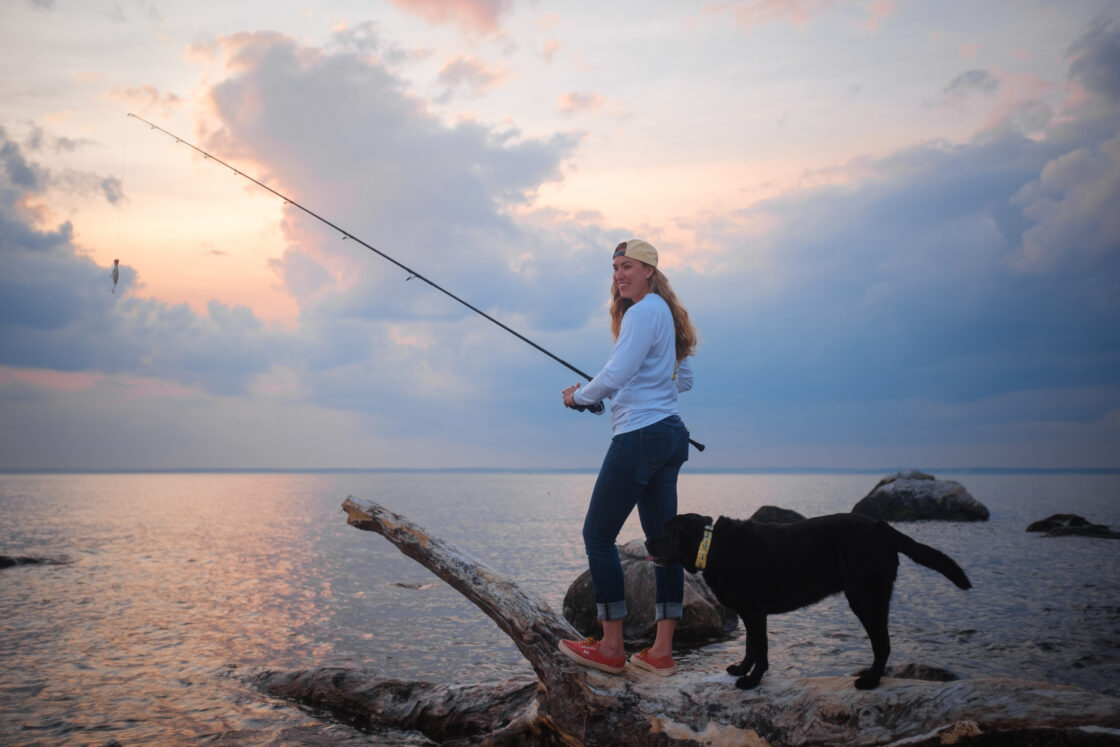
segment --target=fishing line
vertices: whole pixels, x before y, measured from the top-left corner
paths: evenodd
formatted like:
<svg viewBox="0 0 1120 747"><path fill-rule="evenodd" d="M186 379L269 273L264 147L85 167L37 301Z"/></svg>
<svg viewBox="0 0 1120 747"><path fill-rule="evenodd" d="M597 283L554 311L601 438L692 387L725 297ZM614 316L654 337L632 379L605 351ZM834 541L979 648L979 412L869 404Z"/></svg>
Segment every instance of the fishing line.
<svg viewBox="0 0 1120 747"><path fill-rule="evenodd" d="M120 178L116 198L118 215L116 237L116 255L120 257L121 228L123 208L123 204L125 199L124 190L128 132L127 119L122 130L122 152L120 172Z"/></svg>
<svg viewBox="0 0 1120 747"><path fill-rule="evenodd" d="M418 279L439 291L483 317L587 380L591 381L593 377L564 360L500 321L421 274L294 200L263 183L226 162L176 135L133 113L127 115L166 135L179 143L184 144L204 157L230 169L234 175L244 178L340 233L343 240L352 240L408 273L406 280ZM602 410L603 404L598 402L597 409L593 406L580 406L575 409L589 409L597 412ZM705 447L697 442L689 439L696 448L702 451Z"/></svg>

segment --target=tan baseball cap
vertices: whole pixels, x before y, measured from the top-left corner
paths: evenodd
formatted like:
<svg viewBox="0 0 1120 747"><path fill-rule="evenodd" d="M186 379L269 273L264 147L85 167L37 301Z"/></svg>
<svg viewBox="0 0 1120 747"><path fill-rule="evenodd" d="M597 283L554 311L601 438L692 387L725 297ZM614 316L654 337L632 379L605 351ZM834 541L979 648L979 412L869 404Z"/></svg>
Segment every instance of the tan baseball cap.
<svg viewBox="0 0 1120 747"><path fill-rule="evenodd" d="M611 258L623 256L637 260L654 267L657 267L658 255L656 249L650 244L644 240L640 239L632 239L618 244Z"/></svg>

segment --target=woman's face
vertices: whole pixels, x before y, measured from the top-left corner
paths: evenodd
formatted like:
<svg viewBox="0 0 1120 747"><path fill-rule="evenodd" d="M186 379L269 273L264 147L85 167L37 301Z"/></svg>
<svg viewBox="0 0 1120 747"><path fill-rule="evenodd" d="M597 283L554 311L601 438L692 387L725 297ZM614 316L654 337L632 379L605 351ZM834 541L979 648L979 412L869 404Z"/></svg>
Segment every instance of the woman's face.
<svg viewBox="0 0 1120 747"><path fill-rule="evenodd" d="M650 291L649 280L654 271L653 267L634 259L623 256L613 259L613 280L621 296L637 303Z"/></svg>

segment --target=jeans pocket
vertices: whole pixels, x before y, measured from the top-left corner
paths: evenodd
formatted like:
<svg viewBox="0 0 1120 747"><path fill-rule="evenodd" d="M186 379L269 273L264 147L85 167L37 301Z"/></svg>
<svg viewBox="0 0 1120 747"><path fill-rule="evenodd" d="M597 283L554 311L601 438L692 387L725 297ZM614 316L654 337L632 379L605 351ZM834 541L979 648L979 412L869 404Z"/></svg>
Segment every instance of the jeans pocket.
<svg viewBox="0 0 1120 747"><path fill-rule="evenodd" d="M636 473L636 479L639 483L646 484L656 472L672 458L677 450L677 440L675 429L661 423L657 423L640 430L639 455Z"/></svg>

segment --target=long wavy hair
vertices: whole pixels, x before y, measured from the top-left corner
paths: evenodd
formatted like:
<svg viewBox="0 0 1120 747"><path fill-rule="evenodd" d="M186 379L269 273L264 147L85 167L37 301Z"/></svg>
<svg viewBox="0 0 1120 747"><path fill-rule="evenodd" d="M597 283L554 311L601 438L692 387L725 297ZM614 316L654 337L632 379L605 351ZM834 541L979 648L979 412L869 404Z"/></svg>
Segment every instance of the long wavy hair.
<svg viewBox="0 0 1120 747"><path fill-rule="evenodd" d="M657 293L668 305L674 321L676 358L678 362L693 354L698 343L697 331L691 322L688 312L675 294L666 276L654 266L653 273L649 279L650 292ZM617 342L624 314L634 304L632 300L621 297L616 283L612 279L610 312L612 337ZM650 265L643 263L647 267L653 267Z"/></svg>

